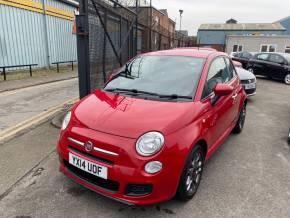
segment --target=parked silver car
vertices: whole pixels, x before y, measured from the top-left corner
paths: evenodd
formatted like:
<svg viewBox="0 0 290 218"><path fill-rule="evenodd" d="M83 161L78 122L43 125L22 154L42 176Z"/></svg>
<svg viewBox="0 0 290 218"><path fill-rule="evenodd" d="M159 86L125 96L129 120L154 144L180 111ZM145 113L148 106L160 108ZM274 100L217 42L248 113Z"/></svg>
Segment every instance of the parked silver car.
<svg viewBox="0 0 290 218"><path fill-rule="evenodd" d="M233 62L234 64L239 77L242 83L243 87L245 91L248 96L248 97L256 95L257 82L256 77L254 74L242 68L242 64L240 62L234 61Z"/></svg>

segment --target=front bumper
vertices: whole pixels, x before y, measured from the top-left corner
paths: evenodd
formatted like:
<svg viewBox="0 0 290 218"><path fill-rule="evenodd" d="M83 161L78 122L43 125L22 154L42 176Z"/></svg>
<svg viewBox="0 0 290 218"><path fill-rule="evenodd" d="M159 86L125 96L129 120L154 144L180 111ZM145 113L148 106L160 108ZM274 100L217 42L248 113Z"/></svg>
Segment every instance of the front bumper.
<svg viewBox="0 0 290 218"><path fill-rule="evenodd" d="M100 194L116 200L123 203L131 205L149 205L169 200L175 195L183 165L183 158L176 155L168 155L166 149L151 158L140 157L135 150L135 139L130 139L98 132L93 130L82 128L74 127L71 129L61 134L61 139L58 145L58 151L60 158L60 171L77 183L82 185ZM78 155L82 157L87 158L99 165L104 166L108 168L108 180L102 181L98 178L88 178L73 168L69 164L69 153L79 151ZM68 140L69 137L85 142L89 140L102 149L118 154L118 156L114 156L94 151L88 155L83 147ZM152 186L152 191L148 194L137 196L128 196L125 189L132 184ZM148 162L156 160L163 163L163 169L158 173L153 175L145 173L144 167ZM173 148L169 153L176 154ZM100 180L97 184L96 180Z"/></svg>
<svg viewBox="0 0 290 218"><path fill-rule="evenodd" d="M247 90L246 85L243 84L243 87L248 97L256 95L256 85L255 83L255 88L248 89Z"/></svg>

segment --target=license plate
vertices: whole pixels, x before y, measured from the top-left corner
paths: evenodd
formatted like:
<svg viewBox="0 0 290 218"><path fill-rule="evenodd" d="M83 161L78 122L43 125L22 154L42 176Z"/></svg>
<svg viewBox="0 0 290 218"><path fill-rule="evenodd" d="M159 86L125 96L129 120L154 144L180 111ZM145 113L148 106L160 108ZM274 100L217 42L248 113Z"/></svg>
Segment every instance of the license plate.
<svg viewBox="0 0 290 218"><path fill-rule="evenodd" d="M245 89L248 89L246 90L251 89L255 89L256 88L256 84L252 83L254 84L247 84L245 85Z"/></svg>
<svg viewBox="0 0 290 218"><path fill-rule="evenodd" d="M101 166L92 162L75 155L76 154L69 153L69 163L74 166L86 172L101 178L106 179L107 179L108 169L107 167Z"/></svg>

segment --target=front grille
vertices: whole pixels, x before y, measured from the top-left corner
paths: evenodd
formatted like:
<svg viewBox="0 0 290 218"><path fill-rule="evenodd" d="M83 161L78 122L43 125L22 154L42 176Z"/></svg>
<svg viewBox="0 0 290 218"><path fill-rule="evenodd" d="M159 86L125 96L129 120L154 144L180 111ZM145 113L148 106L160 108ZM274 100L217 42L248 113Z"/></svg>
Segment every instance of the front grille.
<svg viewBox="0 0 290 218"><path fill-rule="evenodd" d="M107 159L98 157L94 155L87 153L78 149L74 148L71 146L69 146L69 150L70 150L76 153L80 154L89 158L93 160L94 160L105 163L111 165L115 164L114 163L114 162Z"/></svg>
<svg viewBox="0 0 290 218"><path fill-rule="evenodd" d="M102 188L112 192L117 192L119 189L119 183L115 181L109 180L104 179L93 175L86 172L70 164L69 163L69 162L65 160L63 161L65 166L70 172L78 177L83 180L91 184Z"/></svg>
<svg viewBox="0 0 290 218"><path fill-rule="evenodd" d="M133 197L148 195L152 193L153 186L149 184L128 184L125 190L125 195L130 196L135 196Z"/></svg>
<svg viewBox="0 0 290 218"><path fill-rule="evenodd" d="M241 83L244 84L248 84L255 83L256 79L250 79L248 80L241 80Z"/></svg>
<svg viewBox="0 0 290 218"><path fill-rule="evenodd" d="M249 89L244 91L246 91L246 94L250 95L255 93L256 91L256 89Z"/></svg>

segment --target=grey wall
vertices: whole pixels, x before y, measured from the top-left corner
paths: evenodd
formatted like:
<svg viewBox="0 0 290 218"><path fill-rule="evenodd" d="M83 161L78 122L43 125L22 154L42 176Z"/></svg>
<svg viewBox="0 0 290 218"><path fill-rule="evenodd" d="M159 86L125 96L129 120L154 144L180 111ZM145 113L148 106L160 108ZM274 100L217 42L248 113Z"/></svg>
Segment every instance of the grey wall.
<svg viewBox="0 0 290 218"><path fill-rule="evenodd" d="M226 36L231 35L242 35L255 34L259 33L260 34L270 35L274 34L279 35L284 35L285 33L285 31L262 31L258 30L252 31L223 31L199 30L197 35L199 44L211 45L223 45L225 44Z"/></svg>
<svg viewBox="0 0 290 218"><path fill-rule="evenodd" d="M233 46L234 45L236 44L243 45L243 51L254 52L260 52L261 45L264 44L273 44L277 45L276 50L276 52L285 52L285 48L286 46L290 46L290 36L268 36L270 37L264 36L228 36L227 39L226 52L228 53L232 52Z"/></svg>

